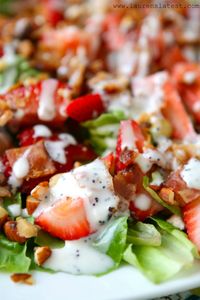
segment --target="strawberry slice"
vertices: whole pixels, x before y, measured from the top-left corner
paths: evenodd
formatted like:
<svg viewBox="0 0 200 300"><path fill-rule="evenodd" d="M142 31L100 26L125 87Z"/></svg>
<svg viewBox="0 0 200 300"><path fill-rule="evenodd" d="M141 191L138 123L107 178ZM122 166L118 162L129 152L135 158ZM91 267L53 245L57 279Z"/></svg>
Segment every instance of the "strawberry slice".
<svg viewBox="0 0 200 300"><path fill-rule="evenodd" d="M56 127L62 126L67 117L65 111L65 109L69 103L69 99L65 96L65 92L68 92L69 89L67 84L62 82L55 79L46 79L40 81L36 83L26 85L22 84L17 85L10 89L6 94L0 95L0 100L5 101L10 109L14 114L14 116L10 123L15 129L16 126L29 126L35 124L41 123L46 123ZM53 114L46 118L47 106ZM52 88L52 84L55 87L51 90L49 95L47 91Z"/></svg>
<svg viewBox="0 0 200 300"><path fill-rule="evenodd" d="M189 239L196 245L199 251L200 251L200 200L198 199L197 199L193 201L184 206L183 211L183 218L186 228Z"/></svg>
<svg viewBox="0 0 200 300"><path fill-rule="evenodd" d="M44 230L48 232L52 235L56 237L60 238L64 240L72 240L81 238L86 236L91 233L90 226L87 220L83 201L81 198L73 199L68 197L68 198L61 200L43 212L36 218L35 223L41 227Z"/></svg>
<svg viewBox="0 0 200 300"><path fill-rule="evenodd" d="M128 120L126 121L122 121L120 125L116 151L117 163L117 170L120 170L125 168L129 163L133 162L134 153L139 151L140 152L144 151L143 150L143 145L145 140L141 129L138 123L132 120Z"/></svg>
<svg viewBox="0 0 200 300"><path fill-rule="evenodd" d="M85 96L76 99L69 104L67 108L67 112L68 116L75 120L79 122L82 122L95 118L105 111L104 105L102 100L99 94L90 94Z"/></svg>
<svg viewBox="0 0 200 300"><path fill-rule="evenodd" d="M162 110L164 117L166 117L172 126L173 130L173 137L177 139L183 140L185 138L195 138L196 134L194 130L193 125L181 101L181 98L172 84L168 82L164 86L164 90L165 98L163 110Z"/></svg>

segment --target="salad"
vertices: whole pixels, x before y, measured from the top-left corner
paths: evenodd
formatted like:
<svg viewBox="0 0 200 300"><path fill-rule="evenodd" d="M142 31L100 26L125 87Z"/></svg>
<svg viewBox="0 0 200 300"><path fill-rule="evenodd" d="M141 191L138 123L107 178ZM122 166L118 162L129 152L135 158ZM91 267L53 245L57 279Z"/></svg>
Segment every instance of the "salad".
<svg viewBox="0 0 200 300"><path fill-rule="evenodd" d="M194 7L185 1L183 6L162 9L124 7L105 1L71 1L59 0L25 1L0 0L0 217L0 271L10 273L15 282L32 283L31 271L60 272L101 276L126 263L138 269L154 283L160 283L173 277L181 271L191 267L199 257L200 245L200 50L200 9Z"/></svg>

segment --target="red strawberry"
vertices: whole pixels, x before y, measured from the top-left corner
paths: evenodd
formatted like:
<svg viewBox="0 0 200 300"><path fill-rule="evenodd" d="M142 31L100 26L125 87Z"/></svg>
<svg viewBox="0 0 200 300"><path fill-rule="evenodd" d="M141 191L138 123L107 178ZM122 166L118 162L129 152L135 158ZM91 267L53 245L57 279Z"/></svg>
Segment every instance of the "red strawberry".
<svg viewBox="0 0 200 300"><path fill-rule="evenodd" d="M145 140L141 129L138 123L132 120L128 120L126 121L122 121L120 125L119 134L118 138L116 151L117 159L117 170L120 170L126 167L129 163L133 162L133 158L134 152L142 152L143 150L143 145Z"/></svg>
<svg viewBox="0 0 200 300"><path fill-rule="evenodd" d="M105 111L104 105L102 100L99 94L91 94L84 96L76 99L69 104L67 108L67 112L68 116L75 120L79 122L83 122L92 119L96 117Z"/></svg>
<svg viewBox="0 0 200 300"><path fill-rule="evenodd" d="M64 92L68 90L68 85L55 79L45 79L33 84L26 85L20 84L15 86L6 93L7 94L0 95L0 100L5 101L13 112L15 112L14 118L9 122L14 126L29 126L40 122L49 124L55 127L62 126L66 119L65 109L69 102L68 98L64 96ZM52 85L53 81L56 85L55 92L53 96L53 100L55 107L55 116L53 116L51 120L46 120L38 116L39 106L41 99L41 95L48 87Z"/></svg>
<svg viewBox="0 0 200 300"><path fill-rule="evenodd" d="M195 138L196 136L195 130L194 130L192 122L183 105L180 97L174 86L170 83L166 83L163 88L165 96L164 106L162 111L164 115L168 120L172 126L173 130L173 137L177 139L183 140L185 138Z"/></svg>
<svg viewBox="0 0 200 300"><path fill-rule="evenodd" d="M71 240L78 239L85 236L89 235L91 233L90 226L87 220L83 201L81 198L75 199L69 198L61 200L48 209L43 212L36 218L35 223L41 227L44 230L48 232L52 235L65 240Z"/></svg>
<svg viewBox="0 0 200 300"><path fill-rule="evenodd" d="M199 251L200 251L200 200L198 199L197 199L193 201L184 206L183 211L183 218L186 228L189 239L196 245Z"/></svg>

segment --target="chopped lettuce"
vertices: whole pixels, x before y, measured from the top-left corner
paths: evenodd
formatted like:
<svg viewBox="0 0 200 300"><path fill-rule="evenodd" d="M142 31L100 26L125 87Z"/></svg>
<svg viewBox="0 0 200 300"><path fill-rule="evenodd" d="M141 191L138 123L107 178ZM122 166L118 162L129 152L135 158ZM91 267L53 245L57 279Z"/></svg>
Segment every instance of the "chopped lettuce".
<svg viewBox="0 0 200 300"><path fill-rule="evenodd" d="M0 93L5 93L11 86L19 81L22 81L28 78L35 77L37 77L40 73L39 71L31 67L29 63L22 57L14 53L14 52L11 45L6 45L5 49L5 53L3 57L0 60L1 63L2 61L2 65L0 69Z"/></svg>
<svg viewBox="0 0 200 300"><path fill-rule="evenodd" d="M159 231L157 230L153 224L147 224L140 222L138 222L132 226L128 229L127 238L127 243L130 243L135 245L148 246L146 245L153 246L160 246L161 244L161 235Z"/></svg>
<svg viewBox="0 0 200 300"><path fill-rule="evenodd" d="M89 140L92 146L93 146L97 153L101 155L104 151L109 150L111 151L115 149L118 132L120 121L126 119L126 118L123 112L119 111L114 111L116 112L102 114L96 119L92 120L82 123L82 126L88 129L90 138Z"/></svg>
<svg viewBox="0 0 200 300"><path fill-rule="evenodd" d="M127 233L127 217L121 217L119 218L114 220L108 223L108 224L99 235L98 235L93 244L93 246L101 252L102 252L108 255L114 260L117 265L119 264L122 258L124 249L125 249Z"/></svg>
<svg viewBox="0 0 200 300"><path fill-rule="evenodd" d="M123 257L125 261L141 270L149 279L156 283L159 283L169 279L175 275L181 270L190 266L194 261L195 257L197 257L197 252L196 248L193 243L189 241L186 235L181 231L177 229L172 225L164 221L157 218L153 218L153 220L157 229L161 235L161 242L160 246L138 245L133 243L128 245L124 253Z"/></svg>
<svg viewBox="0 0 200 300"><path fill-rule="evenodd" d="M29 257L26 256L26 251L27 247L26 244L21 245L15 242L9 241L5 236L1 234L0 237L0 270L9 272L20 273L28 272L30 265L31 261Z"/></svg>
<svg viewBox="0 0 200 300"><path fill-rule="evenodd" d="M3 205L6 210L7 210L9 214L12 218L16 217L15 211L18 210L19 212L19 214L16 214L19 215L20 215L21 211L22 203L21 194L19 193L16 194L10 197L5 197L3 201Z"/></svg>
<svg viewBox="0 0 200 300"><path fill-rule="evenodd" d="M41 229L38 233L37 237L35 239L35 243L40 246L47 246L51 248L51 249L60 248L64 247L65 243L64 241L54 237L50 235L46 232L42 230Z"/></svg>
<svg viewBox="0 0 200 300"><path fill-rule="evenodd" d="M180 208L176 206L167 204L165 201L163 201L155 191L149 187L149 178L146 176L144 176L143 181L143 186L145 190L149 193L154 200L170 211L174 214L179 215L180 217L181 213Z"/></svg>

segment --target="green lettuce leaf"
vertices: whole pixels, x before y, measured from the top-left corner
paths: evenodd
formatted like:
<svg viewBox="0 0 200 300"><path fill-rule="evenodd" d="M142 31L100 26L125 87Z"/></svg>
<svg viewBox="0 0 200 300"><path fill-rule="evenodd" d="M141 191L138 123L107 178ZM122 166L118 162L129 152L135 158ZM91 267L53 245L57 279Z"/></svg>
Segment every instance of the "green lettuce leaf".
<svg viewBox="0 0 200 300"><path fill-rule="evenodd" d="M107 150L111 150L111 151L115 149L118 132L120 121L126 119L124 113L119 111L115 111L115 112L103 114L96 119L87 121L87 122L82 123L82 126L88 129L90 138L89 137L89 141L94 148L96 152L100 155L105 151Z"/></svg>
<svg viewBox="0 0 200 300"><path fill-rule="evenodd" d="M93 245L96 249L108 255L115 261L116 265L120 265L119 264L122 258L126 243L127 229L127 217L121 217L119 218L114 220L108 223L108 224L103 230L97 237L94 242Z"/></svg>
<svg viewBox="0 0 200 300"><path fill-rule="evenodd" d="M40 246L47 246L51 248L51 249L60 248L64 247L65 246L65 242L64 241L54 237L50 235L46 232L42 230L41 229L38 233L38 234L34 241L35 241L36 244Z"/></svg>
<svg viewBox="0 0 200 300"><path fill-rule="evenodd" d="M129 244L124 253L123 257L125 261L141 270L147 277L155 283L159 283L169 279L175 275L181 270L189 267L193 264L195 259L198 255L196 248L193 243L189 241L186 234L179 230L169 223L164 221L157 218L152 218L158 231L160 232L161 236L161 242L160 246L138 245L133 244Z"/></svg>
<svg viewBox="0 0 200 300"><path fill-rule="evenodd" d="M31 67L27 60L11 51L13 50L10 46L9 51L9 60L7 60L7 55L3 56L0 60L3 60L4 64L4 67L0 69L0 93L4 93L5 92L13 85L19 81L22 81L28 78L35 77L37 77L40 73L39 71Z"/></svg>
<svg viewBox="0 0 200 300"><path fill-rule="evenodd" d="M135 223L132 227L128 229L127 239L127 243L130 243L135 245L139 245L160 246L161 244L161 236L160 232L156 229L154 225L150 224L147 224L140 222Z"/></svg>
<svg viewBox="0 0 200 300"><path fill-rule="evenodd" d="M14 205L19 205L19 206L21 210L22 204L21 194L20 193L16 193L16 194L10 197L5 197L3 201L3 207L8 211L10 216L13 218L16 217L12 215L12 211L9 208L9 206Z"/></svg>
<svg viewBox="0 0 200 300"><path fill-rule="evenodd" d="M170 211L174 214L179 215L180 217L181 213L180 208L178 206L170 205L163 201L155 191L149 187L149 178L146 176L144 176L143 181L143 186L145 190L149 193L154 200Z"/></svg>
<svg viewBox="0 0 200 300"><path fill-rule="evenodd" d="M28 272L30 265L31 261L29 257L26 256L26 251L27 247L26 244L21 245L15 242L9 241L6 237L1 234L0 237L0 270L9 272L20 273Z"/></svg>

